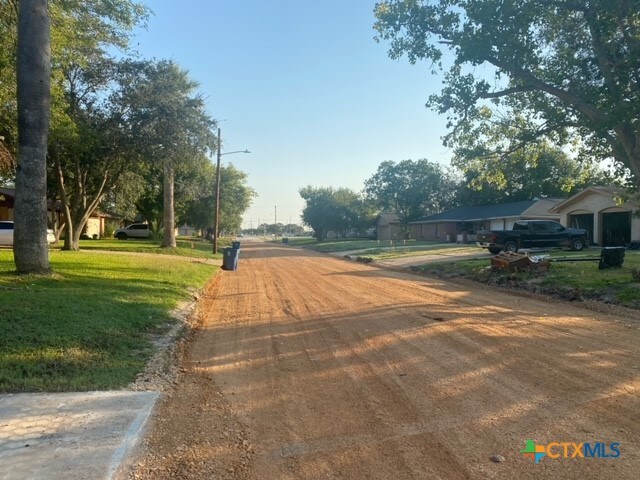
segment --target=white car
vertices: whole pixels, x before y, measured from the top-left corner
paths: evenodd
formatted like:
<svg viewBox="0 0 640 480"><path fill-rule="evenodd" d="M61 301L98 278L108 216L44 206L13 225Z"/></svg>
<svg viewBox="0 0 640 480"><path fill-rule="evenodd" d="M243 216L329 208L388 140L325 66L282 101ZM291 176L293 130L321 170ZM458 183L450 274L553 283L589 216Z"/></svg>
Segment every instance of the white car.
<svg viewBox="0 0 640 480"><path fill-rule="evenodd" d="M125 240L129 238L149 238L150 234L149 225L141 223L134 223L124 228L120 228L114 231L114 237L120 240Z"/></svg>
<svg viewBox="0 0 640 480"><path fill-rule="evenodd" d="M13 246L14 232L14 221L0 221L0 245L9 246ZM47 243L55 243L55 236L53 230L47 228Z"/></svg>

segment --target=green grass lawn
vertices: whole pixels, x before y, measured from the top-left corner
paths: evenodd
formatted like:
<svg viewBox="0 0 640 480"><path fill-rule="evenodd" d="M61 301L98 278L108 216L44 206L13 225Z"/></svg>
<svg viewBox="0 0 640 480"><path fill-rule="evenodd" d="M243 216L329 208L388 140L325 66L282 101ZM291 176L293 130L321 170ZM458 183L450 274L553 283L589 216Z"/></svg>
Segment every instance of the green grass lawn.
<svg viewBox="0 0 640 480"><path fill-rule="evenodd" d="M75 391L120 388L132 381L144 368L152 352L152 337L167 331L173 322L169 313L179 302L187 299L192 291L200 289L218 269L211 264L159 255L141 256L79 252L50 251L50 259L54 274L48 277L30 276L20 277L15 274L12 250L0 250L0 332L0 392L40 391ZM155 250L136 241L137 248Z"/></svg>
<svg viewBox="0 0 640 480"><path fill-rule="evenodd" d="M633 270L640 270L640 252L627 250L623 267L598 270L598 262L552 262L547 272L526 272L512 273L492 271L488 269L491 260L462 260L451 262L423 265L417 268L423 273L432 274L447 278L462 277L499 286L504 285L520 288L571 299L591 299L624 305L633 308L640 308L640 283L633 278ZM554 251L549 254L551 259L561 257L569 258L590 257L599 257L599 250L593 249L580 252Z"/></svg>
<svg viewBox="0 0 640 480"><path fill-rule="evenodd" d="M184 256L188 257L209 258L222 258L221 253L214 255L212 253L212 242L197 238L179 238L176 240L177 248L162 248L158 240L136 239L121 240L113 239L85 240L80 240L80 250L102 250L134 252ZM218 244L220 249L230 245L232 240L225 238L220 238Z"/></svg>
<svg viewBox="0 0 640 480"><path fill-rule="evenodd" d="M301 246L303 247L308 246L312 246L318 243L317 239L310 237L306 236L304 237L288 237L288 244L295 246ZM281 238L276 241L281 242Z"/></svg>

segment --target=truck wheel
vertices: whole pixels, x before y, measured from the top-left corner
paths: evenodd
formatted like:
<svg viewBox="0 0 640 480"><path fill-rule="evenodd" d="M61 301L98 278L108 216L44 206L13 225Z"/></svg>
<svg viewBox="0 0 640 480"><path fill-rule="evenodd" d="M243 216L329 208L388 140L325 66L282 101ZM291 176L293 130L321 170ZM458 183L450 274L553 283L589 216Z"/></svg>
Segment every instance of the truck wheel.
<svg viewBox="0 0 640 480"><path fill-rule="evenodd" d="M585 242L582 238L577 238L572 240L570 246L571 250L579 251L583 250L585 246Z"/></svg>
<svg viewBox="0 0 640 480"><path fill-rule="evenodd" d="M492 247L488 248L488 250L491 254L496 255L500 253L501 249L496 247Z"/></svg>
<svg viewBox="0 0 640 480"><path fill-rule="evenodd" d="M127 234L123 232L119 232L116 236L117 239L120 240L126 240L127 238Z"/></svg>
<svg viewBox="0 0 640 480"><path fill-rule="evenodd" d="M517 253L518 249L518 245L514 242L507 242L504 247L504 251L512 253Z"/></svg>

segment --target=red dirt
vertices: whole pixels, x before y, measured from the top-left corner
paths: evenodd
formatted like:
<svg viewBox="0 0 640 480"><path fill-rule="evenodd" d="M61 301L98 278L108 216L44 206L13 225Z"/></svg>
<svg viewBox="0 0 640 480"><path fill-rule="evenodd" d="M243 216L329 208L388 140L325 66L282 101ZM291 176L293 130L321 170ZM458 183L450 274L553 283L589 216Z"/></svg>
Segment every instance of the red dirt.
<svg viewBox="0 0 640 480"><path fill-rule="evenodd" d="M202 322L186 352L179 380L155 412L153 427L132 478L339 479L540 479L638 478L640 462L640 319L602 314L558 302L517 297L482 286L459 285L371 267L294 248L267 244L247 244L242 250L238 272L224 272L200 302ZM542 445L551 442L620 442L621 458L543 458L538 465L520 453L529 438ZM490 456L501 455L505 461L496 463Z"/></svg>

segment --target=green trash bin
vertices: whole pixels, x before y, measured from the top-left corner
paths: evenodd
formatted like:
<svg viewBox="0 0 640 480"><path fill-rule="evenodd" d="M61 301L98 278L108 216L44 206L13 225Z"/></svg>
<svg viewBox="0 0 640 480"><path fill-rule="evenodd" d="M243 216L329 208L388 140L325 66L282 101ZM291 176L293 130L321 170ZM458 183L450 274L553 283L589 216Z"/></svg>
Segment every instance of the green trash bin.
<svg viewBox="0 0 640 480"><path fill-rule="evenodd" d="M282 243L287 244L288 244L289 240L287 237L283 237L282 239Z"/></svg>
<svg viewBox="0 0 640 480"><path fill-rule="evenodd" d="M232 241L232 247L230 248L239 249L241 248L241 242L239 241Z"/></svg>

